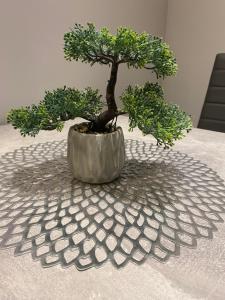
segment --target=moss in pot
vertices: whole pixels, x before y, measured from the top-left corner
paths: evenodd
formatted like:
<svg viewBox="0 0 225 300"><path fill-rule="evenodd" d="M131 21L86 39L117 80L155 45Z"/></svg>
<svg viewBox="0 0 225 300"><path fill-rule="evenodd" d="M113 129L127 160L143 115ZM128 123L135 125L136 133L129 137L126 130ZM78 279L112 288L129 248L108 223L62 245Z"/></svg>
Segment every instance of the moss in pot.
<svg viewBox="0 0 225 300"><path fill-rule="evenodd" d="M121 114L127 113L129 117L129 126L131 131L135 126L145 134L151 134L156 138L157 144L169 147L173 145L175 140L181 139L191 128L192 124L189 116L176 105L165 101L162 88L158 83L147 82L142 86L130 86L121 94L122 110L118 109L115 97L115 90L119 65L126 64L128 68L147 69L155 74L157 79L176 74L177 68L175 57L169 47L161 38L153 36L145 32L138 33L131 29L124 27L119 27L115 34L111 34L107 28L96 29L93 24L88 23L85 27L76 23L73 28L64 35L64 52L66 60L79 60L92 66L96 63L109 66L110 70L110 75L107 85L104 101L98 91L89 87L81 91L77 89L68 87L59 88L52 91L46 91L44 98L38 105L33 105L11 110L8 114L7 119L24 136L28 135L33 136L37 135L40 130L62 130L65 121L79 117L88 121L71 127L68 135L68 160L72 168L74 177L89 183L100 183L109 182L118 177L124 165L125 155L124 137L122 129L116 125L117 119ZM107 108L103 109L105 103Z"/></svg>

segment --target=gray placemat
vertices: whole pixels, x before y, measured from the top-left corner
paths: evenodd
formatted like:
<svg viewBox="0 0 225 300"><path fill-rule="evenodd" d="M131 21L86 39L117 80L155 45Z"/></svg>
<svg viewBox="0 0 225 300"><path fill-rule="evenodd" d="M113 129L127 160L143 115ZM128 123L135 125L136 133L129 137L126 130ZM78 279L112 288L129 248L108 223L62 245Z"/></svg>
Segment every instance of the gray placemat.
<svg viewBox="0 0 225 300"><path fill-rule="evenodd" d="M49 267L59 263L63 267L74 265L79 270L85 270L93 266L98 267L109 259L118 269L130 262L141 264L150 256L164 263L171 255L179 255L181 246L196 247L198 237L213 238L213 232L217 230L216 223L222 222L221 213L225 213L225 186L222 179L212 170L202 163L185 154L169 149L165 149L146 142L134 140L126 140L126 163L120 178L109 184L97 185L86 184L73 179L66 158L66 140L23 147L13 152L5 154L0 160L0 248L15 247L15 255L31 253L34 260L39 260L44 267Z"/></svg>

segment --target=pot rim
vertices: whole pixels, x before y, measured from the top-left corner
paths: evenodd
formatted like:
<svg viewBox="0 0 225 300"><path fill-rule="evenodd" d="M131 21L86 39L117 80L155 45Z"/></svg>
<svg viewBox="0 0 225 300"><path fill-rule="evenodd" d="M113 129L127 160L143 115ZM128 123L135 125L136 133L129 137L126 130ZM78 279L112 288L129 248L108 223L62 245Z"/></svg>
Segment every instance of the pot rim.
<svg viewBox="0 0 225 300"><path fill-rule="evenodd" d="M106 133L95 133L97 134L89 133L82 133L76 130L73 130L73 133L74 133L85 136L101 136L112 135L118 133L118 131L121 131L119 130L123 131L121 126L118 126L116 130L112 132ZM84 123L83 121L82 123L78 123L70 127L71 130L71 128L74 129L75 126Z"/></svg>

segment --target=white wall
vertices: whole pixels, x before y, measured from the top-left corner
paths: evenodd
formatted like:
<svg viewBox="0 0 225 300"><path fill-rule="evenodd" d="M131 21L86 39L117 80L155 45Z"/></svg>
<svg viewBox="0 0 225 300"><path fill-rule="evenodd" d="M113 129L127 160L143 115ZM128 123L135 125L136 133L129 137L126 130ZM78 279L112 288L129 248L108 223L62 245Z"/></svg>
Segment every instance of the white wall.
<svg viewBox="0 0 225 300"><path fill-rule="evenodd" d="M179 71L176 78L165 79L164 86L167 97L172 102L178 103L185 110L192 115L195 127L197 125L206 93L216 53L225 52L225 0L169 0L168 5L168 11L166 29L166 41L170 44L176 55L179 66Z"/></svg>
<svg viewBox="0 0 225 300"><path fill-rule="evenodd" d="M10 108L33 103L40 101L44 94L44 90L62 87L64 84L81 88L92 86L100 89L103 94L109 74L109 68L104 66L95 66L91 69L89 65L73 62L65 62L63 54L63 34L76 22L84 24L88 22L94 22L97 27L107 26L113 31L120 25L129 26L139 31L146 30L155 35L164 36L167 5L167 0L61 0L0 0L0 35L1 39L0 56L0 123L4 123L6 113ZM149 71L131 71L123 67L120 71L118 80L117 95L128 83L137 82L143 82L150 78Z"/></svg>

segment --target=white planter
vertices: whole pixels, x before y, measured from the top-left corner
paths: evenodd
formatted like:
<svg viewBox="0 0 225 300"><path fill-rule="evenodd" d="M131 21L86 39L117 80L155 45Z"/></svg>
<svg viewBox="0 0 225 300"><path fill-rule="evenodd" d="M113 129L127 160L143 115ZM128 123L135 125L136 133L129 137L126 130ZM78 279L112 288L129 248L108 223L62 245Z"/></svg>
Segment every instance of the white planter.
<svg viewBox="0 0 225 300"><path fill-rule="evenodd" d="M118 127L118 129L112 133L96 134L81 133L75 130L73 125L69 130L68 137L68 161L71 167L74 177L84 182L93 183L103 183L110 182L119 176L124 165L125 157L125 152L124 137L122 128Z"/></svg>

